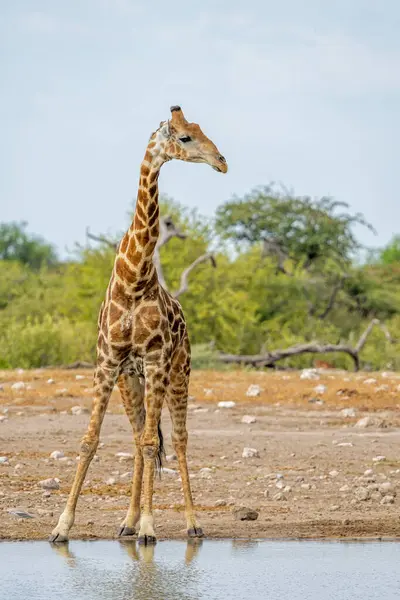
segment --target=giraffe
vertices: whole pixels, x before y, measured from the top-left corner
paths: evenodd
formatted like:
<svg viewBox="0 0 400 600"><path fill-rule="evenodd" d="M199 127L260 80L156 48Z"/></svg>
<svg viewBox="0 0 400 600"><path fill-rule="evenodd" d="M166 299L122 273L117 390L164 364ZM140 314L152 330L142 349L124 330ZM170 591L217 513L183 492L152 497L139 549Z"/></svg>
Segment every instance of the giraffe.
<svg viewBox="0 0 400 600"><path fill-rule="evenodd" d="M98 446L100 431L111 393L116 384L119 388L124 408L132 427L135 446L134 469L129 509L119 531L120 537L135 535L139 523L138 544L148 545L156 543L152 505L154 475L157 465L161 464L163 445L160 421L164 399L168 407L172 423L172 441L179 465L184 498L188 537L203 537L203 531L195 516L187 465L186 452L188 435L186 426L188 387L190 372L190 345L185 321L181 306L159 283L153 257L159 234L158 180L161 166L172 159L209 164L216 171L226 173L228 169L226 161L212 141L208 139L197 124L188 122L179 106L172 106L170 120L161 122L159 128L151 135L141 166L136 207L132 223L120 242L110 279L98 318L97 360L94 375L92 412L87 430L81 441L79 461L67 503L48 541L55 542L66 542L75 518L76 505L89 466ZM143 488L143 505L141 510L142 484Z"/></svg>

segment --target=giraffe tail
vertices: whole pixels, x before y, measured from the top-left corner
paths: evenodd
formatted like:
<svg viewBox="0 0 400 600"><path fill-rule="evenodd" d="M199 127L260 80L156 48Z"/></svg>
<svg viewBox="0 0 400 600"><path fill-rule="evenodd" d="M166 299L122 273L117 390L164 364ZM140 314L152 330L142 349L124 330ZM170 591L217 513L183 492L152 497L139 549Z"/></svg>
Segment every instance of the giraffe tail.
<svg viewBox="0 0 400 600"><path fill-rule="evenodd" d="M162 469L163 459L165 456L164 439L161 427L161 424L159 420L158 425L158 429L159 447L158 452L156 458L156 470L159 476L161 477Z"/></svg>

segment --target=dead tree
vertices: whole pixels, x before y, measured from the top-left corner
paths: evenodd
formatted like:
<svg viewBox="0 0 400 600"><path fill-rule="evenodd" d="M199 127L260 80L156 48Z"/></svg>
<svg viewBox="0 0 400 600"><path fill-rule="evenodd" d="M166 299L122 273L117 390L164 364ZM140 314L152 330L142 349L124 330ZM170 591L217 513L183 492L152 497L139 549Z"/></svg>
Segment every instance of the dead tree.
<svg viewBox="0 0 400 600"><path fill-rule="evenodd" d="M160 235L154 252L153 259L158 275L159 281L164 288L169 291L165 278L160 257L160 249L164 246L174 237L183 240L187 239L188 236L179 229L175 224L171 216L160 217ZM174 292L170 292L174 298L178 298L189 289L189 276L194 269L200 264L209 261L213 267L216 267L215 257L211 253L207 253L200 256L183 271L181 275L179 288ZM114 242L102 235L95 235L91 233L87 227L86 232L87 238L107 245L116 251L119 244Z"/></svg>
<svg viewBox="0 0 400 600"><path fill-rule="evenodd" d="M375 326L379 326L387 339L391 344L392 339L386 326L377 319L373 319L362 334L354 347L346 344L336 344L322 343L315 341L283 349L272 350L258 355L240 355L220 354L218 358L222 362L226 364L236 363L260 368L265 367L274 367L277 362L283 359L307 353L335 353L340 352L345 353L351 357L354 362L354 370L358 371L360 367L360 362L359 355L365 344L369 335Z"/></svg>

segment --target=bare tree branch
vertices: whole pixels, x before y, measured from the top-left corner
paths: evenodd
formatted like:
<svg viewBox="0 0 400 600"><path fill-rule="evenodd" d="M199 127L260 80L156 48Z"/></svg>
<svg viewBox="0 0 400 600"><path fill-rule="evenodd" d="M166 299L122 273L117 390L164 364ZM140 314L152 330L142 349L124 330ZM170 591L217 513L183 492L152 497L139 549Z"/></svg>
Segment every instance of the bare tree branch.
<svg viewBox="0 0 400 600"><path fill-rule="evenodd" d="M184 270L181 276L180 286L178 290L171 295L175 298L177 298L189 289L189 283L188 279L191 272L200 264L209 260L214 268L217 266L215 259L213 255L208 253L198 257L195 261Z"/></svg>
<svg viewBox="0 0 400 600"><path fill-rule="evenodd" d="M89 227L87 227L86 230L86 237L93 240L107 245L115 250L117 249L119 244L116 243L110 240L102 235L95 235L91 233L90 234Z"/></svg>
<svg viewBox="0 0 400 600"><path fill-rule="evenodd" d="M218 359L224 363L238 363L260 367L274 367L276 362L289 357L307 353L325 353L342 352L347 354L353 359L355 372L359 370L360 366L359 354L363 348L374 326L379 325L383 331L387 339L391 342L391 337L385 325L382 325L378 319L373 319L360 337L355 347L344 344L322 344L316 341L304 344L297 345L286 349L272 351L257 355L237 355L221 354Z"/></svg>

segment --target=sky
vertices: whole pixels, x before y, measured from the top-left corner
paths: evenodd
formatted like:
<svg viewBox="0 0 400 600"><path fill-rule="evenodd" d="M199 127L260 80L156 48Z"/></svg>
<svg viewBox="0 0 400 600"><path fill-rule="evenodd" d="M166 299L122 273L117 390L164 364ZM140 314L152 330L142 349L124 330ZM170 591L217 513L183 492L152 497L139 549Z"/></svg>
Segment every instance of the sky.
<svg viewBox="0 0 400 600"><path fill-rule="evenodd" d="M0 221L27 220L30 230L53 242L64 257L77 241L84 243L86 227L96 233L114 234L125 230L132 201L136 197L139 169L150 134L169 116L169 106L180 103L188 120L198 123L228 160L229 174L219 175L208 166L175 161L164 166L160 178L160 191L210 217L219 204L275 180L299 195L318 197L328 195L350 204L352 212L362 212L378 231L376 236L361 228L356 231L362 242L370 246L384 246L400 228L399 178L400 130L400 3L396 0L279 0L204 0L200 2L145 0L0 0Z"/></svg>

